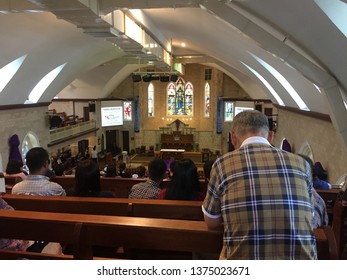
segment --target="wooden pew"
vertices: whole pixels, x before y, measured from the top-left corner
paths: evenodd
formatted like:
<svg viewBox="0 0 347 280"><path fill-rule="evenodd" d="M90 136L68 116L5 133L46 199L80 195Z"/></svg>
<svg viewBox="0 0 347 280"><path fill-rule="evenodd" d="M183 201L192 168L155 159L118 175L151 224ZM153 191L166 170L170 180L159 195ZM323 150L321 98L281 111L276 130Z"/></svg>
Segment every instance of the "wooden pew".
<svg viewBox="0 0 347 280"><path fill-rule="evenodd" d="M30 240L42 240L69 244L73 244L74 251L73 253L74 259L93 259L92 246L105 246L157 250L205 253L219 253L222 246L222 231L216 230L208 230L204 222L200 221L191 221L167 219L141 218L135 217L105 216L41 212L27 211L18 211L2 210L0 213L0 238L12 238Z"/></svg>
<svg viewBox="0 0 347 280"><path fill-rule="evenodd" d="M318 189L317 192L323 199L325 202L329 201L333 201L337 200L340 193L341 193L341 189L337 188L333 188L329 190L324 190Z"/></svg>
<svg viewBox="0 0 347 280"><path fill-rule="evenodd" d="M344 230L345 220L347 213L347 209L344 205L343 207L342 201L335 201L333 209L333 213L332 228L335 236L338 249L338 253L341 258L346 242L344 236Z"/></svg>
<svg viewBox="0 0 347 280"><path fill-rule="evenodd" d="M101 177L100 186L101 184L101 190L106 191L110 191L118 198L127 198L129 194L131 187L136 184L142 182L146 181L148 179L140 178L131 178L109 177ZM57 183L62 186L66 190L75 187L75 176L54 176L51 180ZM204 180L200 180L201 190L206 193L207 184ZM161 183L163 188L167 187L170 181L165 180Z"/></svg>
<svg viewBox="0 0 347 280"><path fill-rule="evenodd" d="M52 196L46 197L38 196L18 195L6 194L1 197L16 210L33 211L52 212L101 215L122 216L147 217L160 218L166 218L188 220L203 220L203 216L201 208L202 201L187 201L165 200L127 199L129 198L108 198L78 197Z"/></svg>
<svg viewBox="0 0 347 280"><path fill-rule="evenodd" d="M175 252L219 253L222 246L222 230L208 230L204 222L167 219L128 217L118 217L75 214L71 214L10 210L1 210L0 215L0 238L14 238L32 240L43 240L73 244L73 259L93 259L92 245L117 247L121 246L126 248L160 250ZM337 259L337 247L330 226L314 230L320 259ZM24 252L20 252L21 257L27 257ZM0 258L8 258L0 252Z"/></svg>
<svg viewBox="0 0 347 280"><path fill-rule="evenodd" d="M57 196L38 196L20 195L6 194L1 197L16 210L31 211L52 212L82 214L107 215L118 216L130 216L132 211L129 199L107 198L81 197Z"/></svg>

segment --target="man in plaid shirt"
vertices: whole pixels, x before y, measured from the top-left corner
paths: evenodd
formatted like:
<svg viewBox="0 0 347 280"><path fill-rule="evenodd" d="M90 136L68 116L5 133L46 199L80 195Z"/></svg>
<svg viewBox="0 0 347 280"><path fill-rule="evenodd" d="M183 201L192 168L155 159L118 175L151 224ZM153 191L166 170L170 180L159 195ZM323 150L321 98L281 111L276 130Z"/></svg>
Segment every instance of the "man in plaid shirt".
<svg viewBox="0 0 347 280"><path fill-rule="evenodd" d="M264 114L255 110L247 110L236 115L233 121L231 131L232 142L236 150L218 158L212 168L207 194L202 207L206 223L209 228L216 228L222 224L224 228L223 248L219 259L247 259L251 260L268 259L317 259L316 244L312 226L314 199L312 195L312 180L311 169L308 163L301 157L274 147L268 142L269 132L268 119Z"/></svg>
<svg viewBox="0 0 347 280"><path fill-rule="evenodd" d="M146 182L142 182L134 185L131 189L129 194L129 198L142 199L157 199L158 195L160 191L160 185L162 181L165 177L167 168L166 169L166 164L164 160L159 158L155 158L149 162L148 169L149 174L149 178Z"/></svg>

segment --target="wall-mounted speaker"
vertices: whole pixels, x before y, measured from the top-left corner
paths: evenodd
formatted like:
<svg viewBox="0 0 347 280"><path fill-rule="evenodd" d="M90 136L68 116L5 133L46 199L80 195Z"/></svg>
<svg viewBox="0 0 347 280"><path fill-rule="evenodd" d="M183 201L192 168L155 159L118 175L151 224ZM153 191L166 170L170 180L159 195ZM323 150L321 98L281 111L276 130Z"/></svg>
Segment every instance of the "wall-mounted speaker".
<svg viewBox="0 0 347 280"><path fill-rule="evenodd" d="M146 82L151 82L152 80L152 79L151 75L144 75L142 78L143 81Z"/></svg>
<svg viewBox="0 0 347 280"><path fill-rule="evenodd" d="M160 82L169 82L170 81L170 77L168 76L160 76Z"/></svg>
<svg viewBox="0 0 347 280"><path fill-rule="evenodd" d="M176 75L171 75L170 80L172 82L176 82L178 80L178 76Z"/></svg>
<svg viewBox="0 0 347 280"><path fill-rule="evenodd" d="M96 107L95 103L89 103L89 112L95 112L96 111Z"/></svg>
<svg viewBox="0 0 347 280"><path fill-rule="evenodd" d="M135 74L133 74L132 77L133 82L140 82L142 80L141 75Z"/></svg>

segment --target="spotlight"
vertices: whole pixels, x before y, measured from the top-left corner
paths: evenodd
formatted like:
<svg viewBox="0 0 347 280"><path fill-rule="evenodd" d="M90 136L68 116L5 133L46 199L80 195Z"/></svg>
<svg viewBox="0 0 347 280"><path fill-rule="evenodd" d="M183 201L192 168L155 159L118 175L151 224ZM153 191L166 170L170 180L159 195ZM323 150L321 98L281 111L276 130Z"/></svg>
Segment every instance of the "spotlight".
<svg viewBox="0 0 347 280"><path fill-rule="evenodd" d="M152 76L150 75L144 75L142 78L143 81L146 82L151 82L152 80Z"/></svg>
<svg viewBox="0 0 347 280"><path fill-rule="evenodd" d="M140 82L141 80L141 75L135 74L133 74L132 77L133 82Z"/></svg>
<svg viewBox="0 0 347 280"><path fill-rule="evenodd" d="M169 76L160 76L160 82L169 82L170 78Z"/></svg>
<svg viewBox="0 0 347 280"><path fill-rule="evenodd" d="M178 76L174 74L175 75L171 75L170 80L172 82L176 82L178 80Z"/></svg>

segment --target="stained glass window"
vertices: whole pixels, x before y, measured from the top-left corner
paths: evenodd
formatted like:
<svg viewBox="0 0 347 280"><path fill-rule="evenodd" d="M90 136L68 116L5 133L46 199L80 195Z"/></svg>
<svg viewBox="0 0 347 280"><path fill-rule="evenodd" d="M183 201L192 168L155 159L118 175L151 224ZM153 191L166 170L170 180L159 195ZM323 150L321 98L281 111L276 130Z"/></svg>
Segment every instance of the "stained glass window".
<svg viewBox="0 0 347 280"><path fill-rule="evenodd" d="M210 117L210 86L208 82L205 83L204 100L204 116L206 117Z"/></svg>
<svg viewBox="0 0 347 280"><path fill-rule="evenodd" d="M127 121L131 121L132 119L132 103L127 101L123 103L124 107L124 120Z"/></svg>
<svg viewBox="0 0 347 280"><path fill-rule="evenodd" d="M179 78L176 83L170 82L167 88L167 116L174 115L180 115L193 116L193 85L189 82L185 83L185 81L181 78Z"/></svg>
<svg viewBox="0 0 347 280"><path fill-rule="evenodd" d="M148 117L154 117L154 87L152 83L151 82L148 86Z"/></svg>
<svg viewBox="0 0 347 280"><path fill-rule="evenodd" d="M234 120L233 119L233 102L225 102L225 115L224 119L226 122Z"/></svg>

